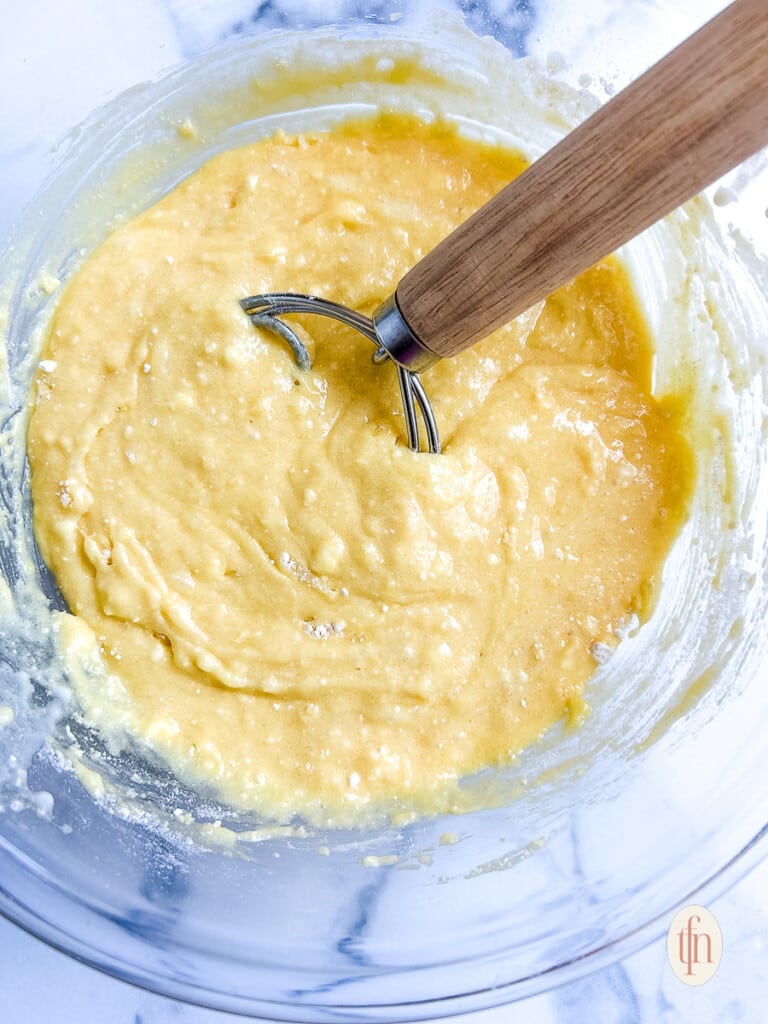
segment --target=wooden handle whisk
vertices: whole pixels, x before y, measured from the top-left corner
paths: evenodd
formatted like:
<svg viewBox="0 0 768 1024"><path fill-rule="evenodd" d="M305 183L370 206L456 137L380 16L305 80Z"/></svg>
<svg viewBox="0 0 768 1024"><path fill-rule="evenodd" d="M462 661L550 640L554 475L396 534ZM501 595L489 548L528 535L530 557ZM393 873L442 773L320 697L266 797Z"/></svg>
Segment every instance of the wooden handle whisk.
<svg viewBox="0 0 768 1024"><path fill-rule="evenodd" d="M410 270L395 288L394 305L413 336L410 340L438 358L457 354L551 293L726 173L768 142L768 0L737 0L606 104L539 159ZM400 361L419 371L417 355Z"/></svg>
<svg viewBox="0 0 768 1024"><path fill-rule="evenodd" d="M268 328L289 342L300 365L309 367L309 358L298 335L279 318L285 313L312 312L339 320L366 336L377 348L373 360L397 364L409 447L420 451L417 406L426 426L426 450L438 453L440 445L434 414L418 375L442 357L456 355L530 307L615 250L768 143L768 0L735 0L726 9L566 136L436 247L403 277L394 292L370 318L326 299L293 293L270 293L241 299L241 306L256 326Z"/></svg>

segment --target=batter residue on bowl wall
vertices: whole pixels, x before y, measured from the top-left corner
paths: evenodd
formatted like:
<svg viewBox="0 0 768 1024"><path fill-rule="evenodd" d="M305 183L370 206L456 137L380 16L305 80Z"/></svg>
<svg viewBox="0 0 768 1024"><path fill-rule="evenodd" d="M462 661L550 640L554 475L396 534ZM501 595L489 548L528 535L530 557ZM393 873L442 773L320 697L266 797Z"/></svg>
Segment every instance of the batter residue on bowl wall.
<svg viewBox="0 0 768 1024"><path fill-rule="evenodd" d="M304 322L314 357L311 372L301 373L279 341L254 329L237 304L243 295L285 289L323 295L370 314L410 266L524 166L519 155L401 115L348 123L327 132L272 139L220 154L141 216L121 227L89 258L66 287L51 323L34 390L29 439L36 535L73 613L60 622L65 644L93 643L104 670L74 677L85 716L103 730L127 735L166 761L187 782L212 788L231 804L277 817L344 818L367 806L445 809L455 805L458 780L486 766L503 764L563 716L576 723L584 712L583 688L631 615L647 612L659 569L685 514L693 468L673 401L651 397L651 341L620 263L610 259L470 351L429 371L429 388L441 425L445 453L433 458L405 448L396 383L360 337L316 317Z"/></svg>

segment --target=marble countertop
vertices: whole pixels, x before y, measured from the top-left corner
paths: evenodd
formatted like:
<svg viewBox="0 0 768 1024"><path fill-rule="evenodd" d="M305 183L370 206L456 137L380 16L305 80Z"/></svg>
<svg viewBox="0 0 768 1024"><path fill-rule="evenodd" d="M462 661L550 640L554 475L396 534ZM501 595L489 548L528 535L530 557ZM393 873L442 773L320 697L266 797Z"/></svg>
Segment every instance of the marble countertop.
<svg viewBox="0 0 768 1024"><path fill-rule="evenodd" d="M40 156L51 140L90 111L93 79L101 81L106 92L116 92L235 32L247 31L256 13L271 28L298 14L305 19L347 13L361 6L341 0L315 0L257 3L253 0L123 0L110 5L98 0L61 4L53 0L38 0L25 6L4 4L0 51L0 79L5 97L0 112L0 231L5 229L34 188ZM685 985L670 968L664 935L622 961L554 991L509 1006L478 1012L463 1018L471 1024L567 1024L591 1020L607 1024L675 1024L679 1022L756 1022L764 1020L768 986L768 862L754 868L725 894L707 896L706 906L715 913L723 936L723 957L715 976L700 987ZM181 1004L131 987L99 973L42 944L10 922L0 919L0 984L3 1024L167 1024L216 1024L245 1019ZM560 41L577 64L586 42L577 13L563 18L561 3L556 25L548 3L517 2L480 4L457 0L456 7L469 19L488 18L511 45L531 48ZM606 24L620 15L634 26L628 36L645 54L650 36L640 0L592 0L589 16ZM652 45L667 49L690 28L690 6L668 2L668 33ZM67 87L44 97L33 84L45 64L51 84L66 80ZM140 27L150 21L155 25L153 50L143 48ZM716 0L696 5L699 22L724 5ZM610 54L631 74L634 49ZM399 5L379 3L362 7L382 18ZM83 68L80 79L71 69Z"/></svg>
<svg viewBox="0 0 768 1024"><path fill-rule="evenodd" d="M701 986L688 986L675 975L667 957L665 936L624 960L556 990L506 1006L453 1018L468 1024L688 1024L758 1024L765 1019L765 1007L768 996L768 862L764 862L727 892L706 905L716 916L723 938L723 955L716 974ZM0 990L3 994L2 1024L235 1024L249 1019L189 1006L128 986L64 956L0 918Z"/></svg>

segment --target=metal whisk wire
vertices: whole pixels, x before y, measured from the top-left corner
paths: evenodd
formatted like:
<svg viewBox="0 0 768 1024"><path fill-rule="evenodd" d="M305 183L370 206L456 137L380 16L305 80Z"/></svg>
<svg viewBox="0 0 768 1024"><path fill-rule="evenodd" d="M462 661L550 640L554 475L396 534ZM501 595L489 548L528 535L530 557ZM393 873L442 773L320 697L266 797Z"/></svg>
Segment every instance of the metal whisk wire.
<svg viewBox="0 0 768 1024"><path fill-rule="evenodd" d="M404 415L408 445L414 451L421 451L421 444L417 408L421 414L425 432L425 451L434 454L440 453L439 433L431 404L418 375L396 362L381 344L372 320L363 314L337 303L306 294L284 292L255 295L240 300L241 307L254 325L270 331L288 342L300 370L310 370L311 360L306 347L294 329L280 319L284 314L311 313L326 316L358 331L377 347L372 359L377 365L391 360L396 367Z"/></svg>

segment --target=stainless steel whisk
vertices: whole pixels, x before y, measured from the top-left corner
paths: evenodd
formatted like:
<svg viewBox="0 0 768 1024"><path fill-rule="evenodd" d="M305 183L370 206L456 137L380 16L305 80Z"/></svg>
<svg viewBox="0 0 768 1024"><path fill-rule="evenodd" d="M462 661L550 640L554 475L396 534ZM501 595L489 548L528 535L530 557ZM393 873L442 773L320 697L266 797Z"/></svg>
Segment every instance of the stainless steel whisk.
<svg viewBox="0 0 768 1024"><path fill-rule="evenodd" d="M457 354L538 302L704 188L768 143L768 5L765 0L737 0L592 115L446 238L403 277L395 291L370 318L326 299L291 293L272 293L244 298L240 304L255 325L270 329L289 342L299 367L309 369L309 354L295 331L279 318L286 314L311 312L334 318L359 331L375 345L374 363L394 362L398 373L409 447L421 450L416 406L424 419L427 452L441 450L434 414L418 375L442 357Z"/></svg>
<svg viewBox="0 0 768 1024"><path fill-rule="evenodd" d="M309 370L311 363L307 348L296 332L279 318L283 314L307 312L327 316L355 329L369 339L377 347L372 358L376 364L389 360L391 354L382 341L380 315L373 319L340 304L314 296L297 293L269 293L244 298L240 304L254 325L264 327L288 341L300 370ZM399 361L395 361L409 447L416 452L421 448L416 405L421 413L425 428L427 452L440 453L439 434L433 410L418 374Z"/></svg>

